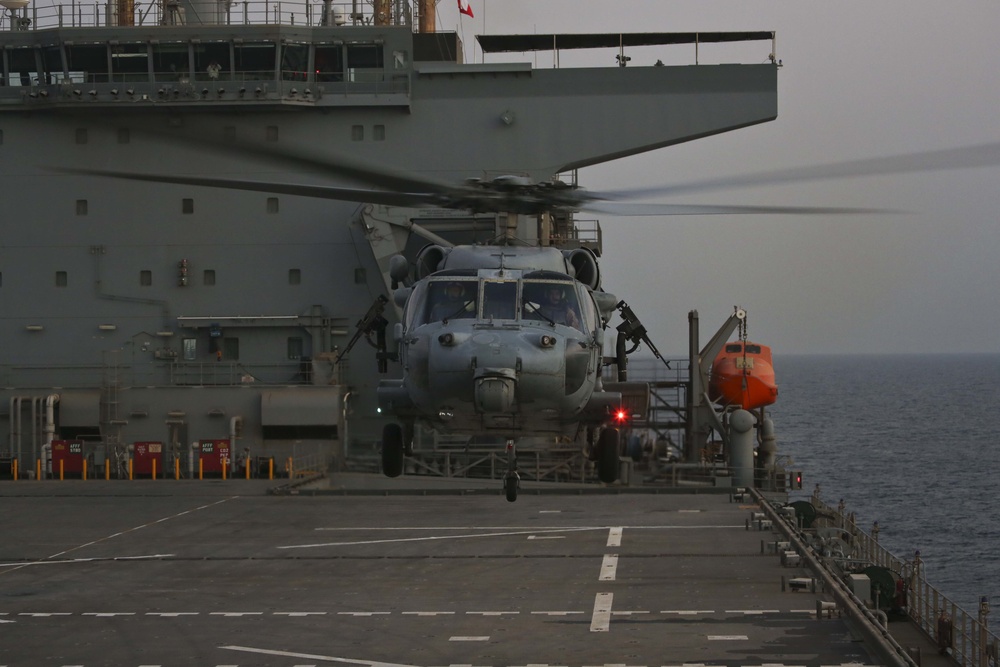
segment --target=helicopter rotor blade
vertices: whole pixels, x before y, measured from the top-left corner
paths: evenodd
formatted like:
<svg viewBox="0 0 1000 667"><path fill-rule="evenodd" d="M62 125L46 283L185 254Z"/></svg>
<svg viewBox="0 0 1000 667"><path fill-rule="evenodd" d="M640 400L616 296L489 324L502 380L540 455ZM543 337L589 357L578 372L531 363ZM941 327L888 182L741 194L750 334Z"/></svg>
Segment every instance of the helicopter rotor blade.
<svg viewBox="0 0 1000 667"><path fill-rule="evenodd" d="M871 208L787 206L763 206L717 205L637 203L609 201L607 202L589 202L580 206L581 210L618 216L676 216L715 215L844 215L901 213L905 211Z"/></svg>
<svg viewBox="0 0 1000 667"><path fill-rule="evenodd" d="M613 201L726 190L742 188L799 183L814 181L947 170L991 167L1000 165L1000 142L955 148L824 164L682 183L659 187L625 189L605 192L590 192L588 196L598 199Z"/></svg>
<svg viewBox="0 0 1000 667"><path fill-rule="evenodd" d="M417 192L397 192L357 188L348 188L297 183L281 183L205 177L167 175L84 169L52 168L53 171L147 182L177 184L292 195L324 199L409 207L444 205L439 194Z"/></svg>

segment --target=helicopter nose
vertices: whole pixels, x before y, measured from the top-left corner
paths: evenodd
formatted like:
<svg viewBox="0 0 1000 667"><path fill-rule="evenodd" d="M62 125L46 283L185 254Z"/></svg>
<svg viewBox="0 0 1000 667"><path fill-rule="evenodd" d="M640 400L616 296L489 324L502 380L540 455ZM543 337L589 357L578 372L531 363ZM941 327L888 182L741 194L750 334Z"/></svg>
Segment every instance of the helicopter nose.
<svg viewBox="0 0 1000 667"><path fill-rule="evenodd" d="M511 413L514 408L516 391L516 379L505 373L495 371L476 378L474 394L477 410L483 413Z"/></svg>

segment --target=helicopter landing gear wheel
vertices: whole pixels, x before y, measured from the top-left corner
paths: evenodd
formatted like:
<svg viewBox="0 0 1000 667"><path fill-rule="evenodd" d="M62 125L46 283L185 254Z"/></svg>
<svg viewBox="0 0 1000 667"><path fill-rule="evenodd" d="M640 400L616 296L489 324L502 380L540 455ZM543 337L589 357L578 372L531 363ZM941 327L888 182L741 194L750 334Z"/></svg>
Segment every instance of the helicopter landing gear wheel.
<svg viewBox="0 0 1000 667"><path fill-rule="evenodd" d="M617 429L606 428L601 431L597 445L597 470L600 481L610 485L618 479L619 467L619 433Z"/></svg>
<svg viewBox="0 0 1000 667"><path fill-rule="evenodd" d="M520 478L517 469L516 450L513 440L508 440L506 448L507 454L507 470L503 479L503 486L506 498L508 502L515 502L520 484Z"/></svg>
<svg viewBox="0 0 1000 667"><path fill-rule="evenodd" d="M382 445L382 465L383 473L388 477L392 478L400 476L403 470L404 450L403 431L399 424L392 423L386 425L383 430Z"/></svg>

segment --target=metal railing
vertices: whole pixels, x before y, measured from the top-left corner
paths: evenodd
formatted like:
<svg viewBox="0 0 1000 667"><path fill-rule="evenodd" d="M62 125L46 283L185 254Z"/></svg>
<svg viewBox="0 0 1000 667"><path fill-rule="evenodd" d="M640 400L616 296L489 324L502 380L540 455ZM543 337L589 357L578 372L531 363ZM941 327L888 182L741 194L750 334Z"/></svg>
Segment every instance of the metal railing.
<svg viewBox="0 0 1000 667"><path fill-rule="evenodd" d="M71 27L95 27L124 26L147 27L169 24L214 25L276 25L309 27L324 25L326 17L323 4L304 0L240 0L228 3L218 3L219 10L215 16L201 16L180 11L176 2L141 1L135 0L131 16L119 16L119 3L115 1L93 2L71 0L66 3L43 5L36 3L17 11L5 10L0 15L0 31L18 30L27 31ZM369 2L342 1L331 3L331 24L372 25L373 19ZM395 25L412 26L412 11L410 3L396 0L391 21Z"/></svg>
<svg viewBox="0 0 1000 667"><path fill-rule="evenodd" d="M853 513L846 513L842 503L836 508L826 505L815 492L809 501L822 513L835 516L835 525L852 536L852 558L883 567L902 577L907 584L906 599L906 611L910 619L929 637L941 646L941 633L951 633L950 647L952 659L964 667L997 667L1000 641L997 634L988 629L989 606L988 599L983 597L975 617L949 599L927 581L918 551L913 561L904 561L879 545L877 523L873 528L874 535L860 528L856 523ZM943 628L941 612L948 616Z"/></svg>
<svg viewBox="0 0 1000 667"><path fill-rule="evenodd" d="M406 473L444 477L501 479L507 470L507 455L502 447L455 450L417 451L406 460L411 467ZM591 476L592 464L578 448L561 449L518 450L518 471L522 479L535 481L586 482Z"/></svg>

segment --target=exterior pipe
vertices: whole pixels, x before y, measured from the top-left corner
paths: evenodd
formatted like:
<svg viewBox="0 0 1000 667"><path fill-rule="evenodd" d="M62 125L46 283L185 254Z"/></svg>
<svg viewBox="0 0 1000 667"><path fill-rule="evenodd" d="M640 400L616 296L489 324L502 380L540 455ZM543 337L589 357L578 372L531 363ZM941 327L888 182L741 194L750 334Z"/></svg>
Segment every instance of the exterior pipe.
<svg viewBox="0 0 1000 667"><path fill-rule="evenodd" d="M198 459L200 467L199 442L194 440L191 445L191 454L189 457L189 479L194 479L195 469L195 460Z"/></svg>
<svg viewBox="0 0 1000 667"><path fill-rule="evenodd" d="M758 490L751 488L750 493L775 525L786 537L808 566L823 582L825 589L833 596L837 603L854 622L859 632L874 648L889 667L917 667L915 663L885 628L879 625L874 614L849 590L843 582L833 577L817 557L814 551L804 543L796 531L782 518L778 515Z"/></svg>
<svg viewBox="0 0 1000 667"><path fill-rule="evenodd" d="M56 394L50 394L45 399L45 417L44 438L45 444L49 446L50 450L55 434L55 422L54 413L55 405L60 399L60 395Z"/></svg>
<svg viewBox="0 0 1000 667"><path fill-rule="evenodd" d="M341 421L342 427L340 437L341 437L342 447L341 459L338 463L338 469L343 469L346 463L348 452L348 407L352 392L348 391L342 398L342 417Z"/></svg>
<svg viewBox="0 0 1000 667"><path fill-rule="evenodd" d="M233 416L230 420L229 434L230 448L229 465L231 465L236 458L237 436L237 425L242 426L242 416ZM236 469L235 468L231 468L230 472Z"/></svg>
<svg viewBox="0 0 1000 667"><path fill-rule="evenodd" d="M30 448L32 455L36 452L38 445L39 404L39 403L43 398L35 396L31 398L31 433Z"/></svg>

